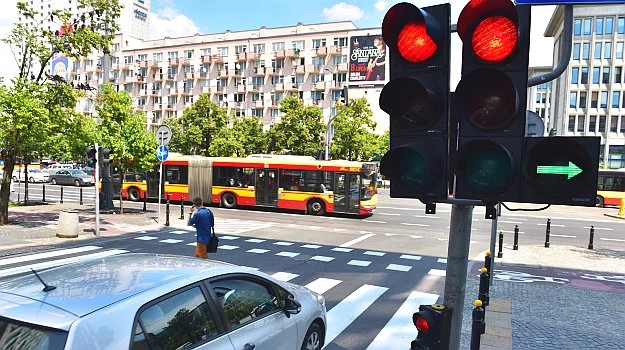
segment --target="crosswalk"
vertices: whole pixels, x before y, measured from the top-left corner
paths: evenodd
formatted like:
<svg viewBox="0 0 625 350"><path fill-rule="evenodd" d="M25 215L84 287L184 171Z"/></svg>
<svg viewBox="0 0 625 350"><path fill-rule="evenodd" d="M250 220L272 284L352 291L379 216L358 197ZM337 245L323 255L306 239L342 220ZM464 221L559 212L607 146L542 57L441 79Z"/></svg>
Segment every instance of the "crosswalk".
<svg viewBox="0 0 625 350"><path fill-rule="evenodd" d="M326 346L330 346L335 340L345 334L349 337L349 327L359 327L364 323L373 323L374 332L363 348L369 350L389 349L389 344L409 344L415 337L416 331L412 322L412 313L416 311L421 304L431 304L438 301L439 295L412 290L407 293L395 293L393 285L379 285L372 283L352 283L347 275L318 276L302 275L295 270L291 271L264 271L278 280L300 284L326 297L328 306L327 323ZM11 257L0 260L0 280L28 272L32 269L39 270L86 260L127 253L125 249L109 249L94 245L77 247ZM378 315L368 315L377 303L381 303L385 309L390 307L395 309L386 319L381 320Z"/></svg>

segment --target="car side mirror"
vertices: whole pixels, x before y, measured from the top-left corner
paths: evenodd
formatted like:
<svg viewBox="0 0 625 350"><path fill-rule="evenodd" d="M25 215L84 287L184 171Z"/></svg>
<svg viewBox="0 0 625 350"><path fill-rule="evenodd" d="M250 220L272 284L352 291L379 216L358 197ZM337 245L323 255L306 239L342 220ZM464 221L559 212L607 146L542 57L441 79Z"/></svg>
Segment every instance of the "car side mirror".
<svg viewBox="0 0 625 350"><path fill-rule="evenodd" d="M284 310L287 316L287 317L291 315L297 314L301 312L301 304L297 301L290 297L285 300L285 305Z"/></svg>

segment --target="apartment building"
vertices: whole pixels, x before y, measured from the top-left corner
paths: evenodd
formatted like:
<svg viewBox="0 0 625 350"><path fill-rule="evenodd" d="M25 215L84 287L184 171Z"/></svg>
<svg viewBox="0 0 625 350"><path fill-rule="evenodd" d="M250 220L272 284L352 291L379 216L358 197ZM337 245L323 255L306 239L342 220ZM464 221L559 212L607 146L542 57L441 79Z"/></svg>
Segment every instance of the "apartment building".
<svg viewBox="0 0 625 350"><path fill-rule="evenodd" d="M541 118L544 126L544 135L536 135L539 136L547 136L549 132L547 126L549 123L550 116L549 116L551 96L551 82L547 82L528 88L527 101L527 110L534 112ZM528 77L533 77L545 74L552 70L552 66L538 66L534 67L529 67L528 72Z"/></svg>
<svg viewBox="0 0 625 350"><path fill-rule="evenodd" d="M108 80L133 96L137 109L145 112L147 123L153 130L167 118L181 116L185 108L192 105L202 93L209 93L210 99L236 116L257 116L267 126L280 121L279 102L289 96L298 96L307 105L315 105L322 108L326 123L336 114L336 108L344 86L349 85L351 98L365 96L369 99L375 118L379 119L377 132L383 132L388 126L388 116L378 108L379 94L386 80L386 65L381 66L383 71L375 75L365 74L370 60L367 55L384 56L384 49L372 48L374 40L379 47L381 29L358 29L350 21L271 28L262 27L258 29L174 38L167 37L156 40L138 40L120 33L115 40L111 51L112 68ZM74 62L70 68L70 80L96 86L103 83L102 54ZM93 102L87 99L79 108L84 113L95 113Z"/></svg>
<svg viewBox="0 0 625 350"><path fill-rule="evenodd" d="M625 31L625 4L611 4L590 6L574 5L573 49L568 68L560 77L552 82L551 97L547 130L555 130L555 135L574 136L601 136L600 160L605 168L625 168L625 82L623 78ZM558 5L545 31L545 36L555 37L554 62L558 62L563 24L564 7Z"/></svg>

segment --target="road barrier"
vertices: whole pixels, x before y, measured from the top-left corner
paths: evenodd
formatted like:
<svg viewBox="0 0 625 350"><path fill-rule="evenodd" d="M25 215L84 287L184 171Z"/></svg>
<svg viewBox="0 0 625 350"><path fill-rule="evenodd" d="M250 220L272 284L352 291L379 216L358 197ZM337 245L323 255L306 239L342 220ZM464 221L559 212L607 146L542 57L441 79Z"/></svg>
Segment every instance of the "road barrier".
<svg viewBox="0 0 625 350"><path fill-rule="evenodd" d="M45 195L46 191L45 190L46 188L44 183L42 186L42 202L46 203L44 202L46 202Z"/></svg>
<svg viewBox="0 0 625 350"><path fill-rule="evenodd" d="M594 246L593 244L594 238L594 225L591 225L590 230L590 235L589 240L588 249L592 250Z"/></svg>
<svg viewBox="0 0 625 350"><path fill-rule="evenodd" d="M184 220L184 196L181 196L180 203L180 220Z"/></svg>
<svg viewBox="0 0 625 350"><path fill-rule="evenodd" d="M485 256L485 261L484 266L488 271L492 271L492 256L490 251L486 251Z"/></svg>
<svg viewBox="0 0 625 350"><path fill-rule="evenodd" d="M519 230L518 225L515 225L514 233L513 250L518 250L518 238Z"/></svg>
<svg viewBox="0 0 625 350"><path fill-rule="evenodd" d="M166 210L166 219L165 226L170 226L170 220L169 216L170 212L170 200L171 194L169 193L167 193Z"/></svg>
<svg viewBox="0 0 625 350"><path fill-rule="evenodd" d="M60 203L63 204L63 186L61 186L60 193Z"/></svg>
<svg viewBox="0 0 625 350"><path fill-rule="evenodd" d="M550 232L551 222L550 218L547 219L546 230L545 247L545 248L549 248L550 244L549 240L550 238Z"/></svg>
<svg viewBox="0 0 625 350"><path fill-rule="evenodd" d="M83 189L84 188L80 187L79 192L80 192L79 197L79 204L82 205L83 205Z"/></svg>
<svg viewBox="0 0 625 350"><path fill-rule="evenodd" d="M472 322L471 337L470 350L479 350L480 346L480 339L481 335L485 333L485 323L484 318L485 314L485 310L482 306L482 301L478 299L474 301L474 308L472 312Z"/></svg>
<svg viewBox="0 0 625 350"><path fill-rule="evenodd" d="M486 267L484 267L480 269L480 280L479 284L478 299L483 302L481 303L485 306L489 306L489 269L488 271Z"/></svg>
<svg viewBox="0 0 625 350"><path fill-rule="evenodd" d="M500 230L499 235L499 247L498 251L497 258L502 258L503 256L503 243L504 237L503 230Z"/></svg>

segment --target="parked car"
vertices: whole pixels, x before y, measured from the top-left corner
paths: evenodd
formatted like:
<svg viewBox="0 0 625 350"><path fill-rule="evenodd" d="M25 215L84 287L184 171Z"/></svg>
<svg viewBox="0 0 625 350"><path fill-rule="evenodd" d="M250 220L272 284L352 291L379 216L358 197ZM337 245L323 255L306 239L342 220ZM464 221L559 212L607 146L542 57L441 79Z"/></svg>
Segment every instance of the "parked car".
<svg viewBox="0 0 625 350"><path fill-rule="evenodd" d="M95 169L91 167L84 167L77 170L82 170L84 172L89 175L94 176L95 172Z"/></svg>
<svg viewBox="0 0 625 350"><path fill-rule="evenodd" d="M56 173L59 170L70 170L75 168L72 164L61 164L55 163L41 170L51 175Z"/></svg>
<svg viewBox="0 0 625 350"><path fill-rule="evenodd" d="M181 256L152 254L122 254L70 264L26 275L0 283L0 339L11 339L13 344L22 344L21 349L202 349L220 350L263 349L282 350L321 349L326 331L326 310L324 298L304 287L277 280L259 271L222 262Z"/></svg>
<svg viewBox="0 0 625 350"><path fill-rule="evenodd" d="M80 170L64 170L59 170L55 173L50 175L50 182L53 184L65 184L79 186L90 186L95 184L94 177L87 174Z"/></svg>
<svg viewBox="0 0 625 350"><path fill-rule="evenodd" d="M30 183L39 182L49 182L49 174L44 172L39 169L34 168L32 169L29 168L27 177L24 173L24 169L15 169L13 172L13 181L18 182L23 182L26 178Z"/></svg>

